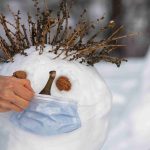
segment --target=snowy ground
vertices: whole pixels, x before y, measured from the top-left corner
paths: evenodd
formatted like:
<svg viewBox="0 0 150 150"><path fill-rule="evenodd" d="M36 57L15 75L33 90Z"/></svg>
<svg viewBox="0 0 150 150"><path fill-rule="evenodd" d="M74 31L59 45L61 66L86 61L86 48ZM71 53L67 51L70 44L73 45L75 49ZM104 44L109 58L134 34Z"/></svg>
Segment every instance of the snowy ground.
<svg viewBox="0 0 150 150"><path fill-rule="evenodd" d="M150 62L150 50L145 59L129 59L129 62L122 65L121 68L118 68L114 65L104 63L97 64L96 66L98 70L101 74L110 88L113 94L113 105L111 121L110 127L110 131L108 137L102 150L150 150L150 121L149 117L150 111L150 67L149 68ZM5 123L1 117L0 124L0 149L5 150L6 146L7 137L8 137L7 129L3 126Z"/></svg>
<svg viewBox="0 0 150 150"><path fill-rule="evenodd" d="M122 65L119 69L114 66L101 64L96 65L99 71L105 79L111 90L113 94L113 103L112 116L109 135L102 150L150 150L150 121L149 117L150 113L150 60L150 50L145 59L132 59L127 63Z"/></svg>

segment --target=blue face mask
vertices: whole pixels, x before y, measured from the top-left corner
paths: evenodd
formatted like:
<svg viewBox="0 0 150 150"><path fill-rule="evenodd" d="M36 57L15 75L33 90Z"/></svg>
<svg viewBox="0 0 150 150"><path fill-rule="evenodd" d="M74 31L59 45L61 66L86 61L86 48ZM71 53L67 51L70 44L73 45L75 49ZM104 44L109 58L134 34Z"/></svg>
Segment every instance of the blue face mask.
<svg viewBox="0 0 150 150"><path fill-rule="evenodd" d="M50 136L51 135L57 135L73 131L81 127L81 123L77 110L77 103L73 101L68 101L60 100L56 98L51 96L41 95L37 95L32 101L30 104L29 108L24 111L20 113L13 113L10 119L16 126L20 128L35 134L42 135Z"/></svg>

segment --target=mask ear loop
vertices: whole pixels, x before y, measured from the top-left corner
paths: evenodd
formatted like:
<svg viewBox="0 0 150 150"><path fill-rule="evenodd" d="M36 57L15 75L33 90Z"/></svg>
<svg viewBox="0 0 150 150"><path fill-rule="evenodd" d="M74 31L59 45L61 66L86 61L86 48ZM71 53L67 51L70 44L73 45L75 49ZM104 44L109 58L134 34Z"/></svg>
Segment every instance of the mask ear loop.
<svg viewBox="0 0 150 150"><path fill-rule="evenodd" d="M111 111L111 107L108 107L104 109L105 108L99 109L101 108L100 103L95 103L97 104L89 105L82 105L78 104L78 110L80 111L84 111L84 110L88 112L90 112L90 113L87 113L88 118L87 116L82 122L81 120L82 124L85 123L86 123L91 120L95 118L101 118L109 116L109 115ZM91 113L92 112L95 111L94 113Z"/></svg>
<svg viewBox="0 0 150 150"><path fill-rule="evenodd" d="M79 113L79 110L88 110L88 112L93 112L91 111L96 110L93 114L91 113L93 115L89 115L88 119L84 119L86 120L90 120L94 118L92 117L99 117L99 118L108 114L109 114L111 108L106 108L104 112L104 109L99 109L101 108L101 106L99 102L96 103L91 105L81 105L76 101L72 99L67 98L67 100L65 100L65 99L61 97L57 97L49 95L37 94L35 96L35 101L32 102L36 102L35 103L39 101L39 102L43 102L44 101L48 103L50 101L56 101L60 103L64 103L68 104L70 103L75 104L77 105L77 109ZM99 106L100 108L98 108Z"/></svg>
<svg viewBox="0 0 150 150"><path fill-rule="evenodd" d="M71 99L66 98L68 99L67 100L63 98L59 97L51 96L52 95L39 94L35 94L35 95L32 101L30 102L36 102L34 103L39 102L43 102L43 101L48 103L48 102L52 101L56 101L60 103L64 103L69 104L69 103L78 105L77 102Z"/></svg>

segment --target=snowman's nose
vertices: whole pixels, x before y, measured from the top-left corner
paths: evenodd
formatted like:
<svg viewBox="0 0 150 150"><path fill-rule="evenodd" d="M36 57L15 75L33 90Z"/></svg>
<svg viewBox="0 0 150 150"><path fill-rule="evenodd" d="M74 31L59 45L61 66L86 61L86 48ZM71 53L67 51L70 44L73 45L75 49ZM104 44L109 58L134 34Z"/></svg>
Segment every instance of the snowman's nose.
<svg viewBox="0 0 150 150"><path fill-rule="evenodd" d="M49 78L45 86L41 92L39 94L51 95L51 87L56 75L56 71L50 71L49 74Z"/></svg>

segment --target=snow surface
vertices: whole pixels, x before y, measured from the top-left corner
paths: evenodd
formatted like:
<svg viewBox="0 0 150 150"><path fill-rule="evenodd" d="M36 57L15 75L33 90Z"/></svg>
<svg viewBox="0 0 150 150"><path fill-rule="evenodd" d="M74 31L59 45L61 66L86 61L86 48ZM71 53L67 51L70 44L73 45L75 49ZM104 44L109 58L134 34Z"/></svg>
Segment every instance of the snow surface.
<svg viewBox="0 0 150 150"><path fill-rule="evenodd" d="M62 59L63 55L60 58L52 59L57 56L49 52L47 52L53 48L49 45L46 45L45 49L42 55L39 55L39 51L36 51L34 46L26 50L28 56L25 56L18 54L14 57L14 61L6 64L2 64L0 72L1 75L11 76L15 71L19 70L23 70L27 72L28 77L35 92L38 93L43 89L49 77L49 71L56 70L56 77L53 83L51 91L52 96L60 97L67 100L71 99L75 100L78 104L78 110L81 121L82 127L76 131L66 134L57 136L47 137L43 137L31 134L23 131L15 127L9 123L7 124L9 138L6 150L43 150L49 150L47 149L56 150L84 150L82 149L91 150L99 150L103 143L107 133L108 121L108 114L111 108L111 95L107 87L97 71L92 67L81 64L79 62L75 61L70 62ZM71 90L69 92L59 91L56 86L55 82L59 76L67 76L71 82L72 86ZM6 117L1 114L1 118L3 118L7 122L9 115Z"/></svg>
<svg viewBox="0 0 150 150"><path fill-rule="evenodd" d="M128 59L128 63L124 63L119 69L114 65L109 64L105 63L100 63L95 66L105 80L109 86L111 90L113 97L113 106L111 114L111 120L110 125L109 134L102 149L103 150L150 150L150 121L149 117L150 111L150 78L149 80L150 72L150 49L146 58L142 59ZM8 121L9 113L5 113L0 115L0 150L7 150L9 134L10 132L9 122ZM87 132L89 136L93 130L94 126L91 128L87 128ZM86 139L84 142L85 146L88 146L89 140L85 138ZM18 135L13 141L17 141L22 139ZM14 129L11 135L15 134ZM100 150L101 146L96 149ZM25 135L21 135L22 138ZM81 139L78 137L78 141ZM82 138L83 140L83 136L81 133ZM37 145L41 146L39 143ZM31 142L34 144L35 142ZM28 149L31 150L33 149Z"/></svg>
<svg viewBox="0 0 150 150"><path fill-rule="evenodd" d="M112 65L104 63L97 64L96 67L101 74L105 79L106 82L109 86L112 92L113 98L110 126L110 130L109 135L106 141L102 150L150 150L150 121L149 117L150 111L150 69L150 48L149 52L145 58L141 59L129 59L128 63L124 63L120 68L118 68Z"/></svg>

